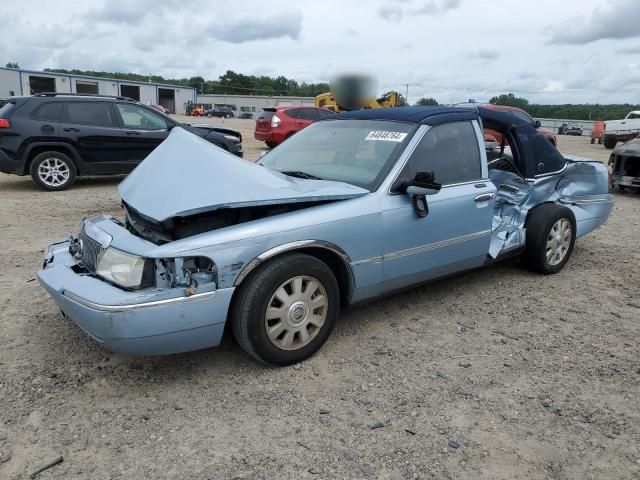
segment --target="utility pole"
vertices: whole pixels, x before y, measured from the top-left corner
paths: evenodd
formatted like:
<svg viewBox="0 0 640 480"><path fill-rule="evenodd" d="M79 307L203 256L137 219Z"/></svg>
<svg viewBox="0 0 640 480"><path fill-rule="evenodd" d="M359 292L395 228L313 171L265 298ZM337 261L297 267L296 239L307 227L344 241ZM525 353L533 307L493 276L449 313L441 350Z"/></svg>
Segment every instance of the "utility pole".
<svg viewBox="0 0 640 480"><path fill-rule="evenodd" d="M405 83L405 100L407 103L408 106L409 104L408 96L409 94L409 86L420 86L420 84L414 83Z"/></svg>

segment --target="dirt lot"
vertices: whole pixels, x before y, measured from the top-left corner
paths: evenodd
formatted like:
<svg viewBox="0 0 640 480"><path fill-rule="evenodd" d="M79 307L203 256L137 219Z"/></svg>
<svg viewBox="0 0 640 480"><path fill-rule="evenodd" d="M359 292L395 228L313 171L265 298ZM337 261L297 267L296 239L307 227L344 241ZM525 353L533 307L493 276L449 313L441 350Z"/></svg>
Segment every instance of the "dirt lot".
<svg viewBox="0 0 640 480"><path fill-rule="evenodd" d="M42 248L52 239L78 230L81 217L104 212L120 215L115 189L119 178L84 178L71 190L54 194L40 192L29 179L0 175L0 287L0 478L19 479L62 454L65 462L42 474L40 478L110 478L261 479L285 478L582 479L640 479L640 269L640 195L616 194L616 204L608 225L577 242L573 257L561 274L545 277L528 272L512 261L400 294L344 313L326 346L314 358L292 368L268 369L249 360L228 336L217 349L159 358L134 358L112 353L98 346L62 315L33 278L41 262ZM588 144L588 138L560 137L562 151L606 160L608 154L601 146ZM230 120L223 124L243 130L247 158L255 158L261 147L252 138L253 121Z"/></svg>

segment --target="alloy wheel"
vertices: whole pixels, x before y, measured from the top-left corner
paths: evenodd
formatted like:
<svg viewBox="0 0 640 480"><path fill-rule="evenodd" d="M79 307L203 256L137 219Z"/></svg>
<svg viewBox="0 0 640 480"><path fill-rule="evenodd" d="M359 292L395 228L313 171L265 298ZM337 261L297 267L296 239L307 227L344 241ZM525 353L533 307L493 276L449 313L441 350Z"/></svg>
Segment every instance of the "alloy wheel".
<svg viewBox="0 0 640 480"><path fill-rule="evenodd" d="M70 174L69 166L63 161L57 158L53 157L44 160L39 164L37 172L40 179L45 185L52 187L58 187L65 184L69 180Z"/></svg>

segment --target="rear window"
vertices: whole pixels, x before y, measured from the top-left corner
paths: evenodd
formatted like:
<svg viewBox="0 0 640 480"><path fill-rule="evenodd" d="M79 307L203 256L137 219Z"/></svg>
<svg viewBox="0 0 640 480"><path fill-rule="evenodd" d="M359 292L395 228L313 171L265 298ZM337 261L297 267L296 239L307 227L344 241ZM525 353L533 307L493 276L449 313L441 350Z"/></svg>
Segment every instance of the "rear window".
<svg viewBox="0 0 640 480"><path fill-rule="evenodd" d="M31 115L31 119L50 121L55 122L59 122L62 112L63 106L63 102L48 102L39 106Z"/></svg>
<svg viewBox="0 0 640 480"><path fill-rule="evenodd" d="M15 106L15 104L11 103L7 103L1 107L0 108L0 118L5 118L5 119L9 118L9 117Z"/></svg>
<svg viewBox="0 0 640 480"><path fill-rule="evenodd" d="M112 120L110 104L106 102L68 102L66 108L63 120L68 123L73 123L111 127L115 124Z"/></svg>
<svg viewBox="0 0 640 480"><path fill-rule="evenodd" d="M271 111L261 111L257 118L259 120L271 120L275 112Z"/></svg>

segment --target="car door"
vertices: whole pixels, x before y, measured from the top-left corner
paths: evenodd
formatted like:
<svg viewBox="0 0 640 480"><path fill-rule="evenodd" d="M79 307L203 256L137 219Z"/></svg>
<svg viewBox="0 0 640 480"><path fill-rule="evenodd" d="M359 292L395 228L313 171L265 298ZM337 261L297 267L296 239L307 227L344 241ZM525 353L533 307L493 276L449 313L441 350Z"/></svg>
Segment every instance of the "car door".
<svg viewBox="0 0 640 480"><path fill-rule="evenodd" d="M60 138L74 146L83 162L80 169L83 174L111 174L126 173L126 161L122 148L122 133L115 119L115 115L111 106L111 102L102 100L84 101L66 101L59 128Z"/></svg>
<svg viewBox="0 0 640 480"><path fill-rule="evenodd" d="M478 123L474 121L449 123L428 128L407 161L382 203L382 226L385 232L383 244L383 289L391 290L482 265L489 250L495 191L495 187L488 179L482 136ZM414 178L418 172L432 172L436 183L442 184L442 188L435 194L425 196L428 209L427 215L423 217L418 215L412 199L405 191L406 182Z"/></svg>
<svg viewBox="0 0 640 480"><path fill-rule="evenodd" d="M166 119L149 108L134 103L118 102L114 105L123 134L126 151L127 160L131 169L149 155L169 134L169 125Z"/></svg>

